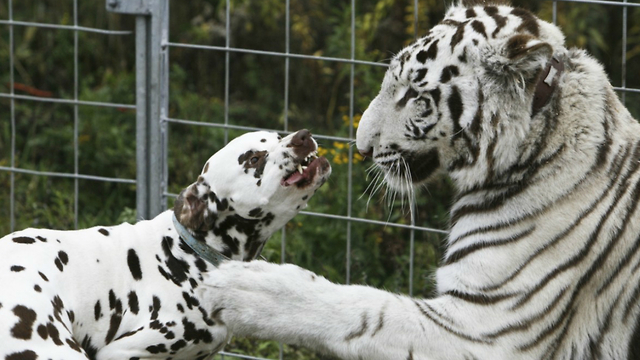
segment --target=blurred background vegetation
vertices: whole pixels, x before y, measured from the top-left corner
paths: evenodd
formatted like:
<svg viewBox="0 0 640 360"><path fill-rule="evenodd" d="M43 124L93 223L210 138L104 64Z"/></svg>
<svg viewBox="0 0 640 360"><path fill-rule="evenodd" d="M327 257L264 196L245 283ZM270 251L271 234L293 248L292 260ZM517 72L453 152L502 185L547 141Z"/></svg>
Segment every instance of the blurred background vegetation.
<svg viewBox="0 0 640 360"><path fill-rule="evenodd" d="M411 280L415 296L430 296L434 290L431 276L440 257L443 235L432 232L415 232L415 274L409 279L410 231L393 227L341 221L301 214L285 227L286 248L282 255L282 233L275 234L263 254L268 260L293 262L336 281L365 284L407 294ZM377 94L385 67L355 65L353 109L350 109L350 65L345 63L291 58L289 66L288 130L307 128L317 134L348 137L352 113L355 125L371 99ZM230 47L285 52L285 2L281 0L231 0L230 34L226 34L225 1L217 0L170 1L170 42L223 46L230 35ZM74 94L74 32L67 30L14 26L15 94L72 99ZM355 59L383 63L439 21L449 0L418 0L418 24L414 24L414 0L356 0ZM232 124L284 130L285 58L230 52L228 121ZM72 173L74 169L73 127L74 105L15 100L16 167L27 169ZM120 108L106 108L80 105L78 109L79 173L84 174L135 179L135 110ZM170 118L223 123L225 112L225 52L170 48ZM78 96L80 100L135 104L134 35L109 36L95 33L78 32ZM290 0L290 53L347 58L351 57L351 2L342 0ZM603 63L615 87L622 84L622 7L558 2L558 22L566 34L568 45L585 48ZM72 179L15 174L16 229L29 227L74 228L74 183ZM207 158L224 144L224 132L219 129L173 124L169 125L169 164L170 192L175 193L195 180ZM135 221L135 185L79 180L78 227ZM321 141L322 150L334 167L333 177L310 202L309 211L347 216L349 143ZM392 205L384 204L382 190L371 199L363 194L370 180L366 171L370 164L353 157L352 216L408 224L408 208L399 201ZM453 191L448 179L439 179L417 196L417 226L441 229L447 228L447 211ZM69 0L13 0L13 20L73 25L73 2ZM78 1L78 25L113 30L134 30L134 18L106 12L104 1ZM640 88L640 9L628 9L627 87ZM0 166L11 166L11 101L0 97ZM279 344L236 339L226 350L277 359ZM10 93L9 26L0 24L0 93ZM0 236L9 233L10 173L0 171ZM513 0L516 5L530 9L551 22L551 1ZM284 347L285 359L318 359L324 357L293 347ZM626 94L626 103L636 118L640 118L640 95ZM8 0L0 0L0 20L8 20ZM346 279L348 256L350 277ZM230 130L231 138L240 133Z"/></svg>

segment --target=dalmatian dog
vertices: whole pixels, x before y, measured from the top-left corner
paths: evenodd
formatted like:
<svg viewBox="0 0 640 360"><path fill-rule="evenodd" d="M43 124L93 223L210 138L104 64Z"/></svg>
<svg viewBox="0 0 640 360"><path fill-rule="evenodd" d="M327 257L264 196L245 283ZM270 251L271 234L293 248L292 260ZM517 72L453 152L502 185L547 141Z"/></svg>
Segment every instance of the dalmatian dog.
<svg viewBox="0 0 640 360"><path fill-rule="evenodd" d="M217 264L225 258L248 261L254 259L261 251L267 239L306 206L309 199L329 177L331 168L327 160L317 156L317 144L308 130L302 130L283 138L272 132L247 133L235 139L208 160L196 181L181 192L173 208L150 220L109 227L101 226L75 231L28 229L10 234L0 239L0 360L151 359L205 359L222 349L230 335L216 311L208 311L201 305L215 288L202 286L209 279L215 278Z"/></svg>

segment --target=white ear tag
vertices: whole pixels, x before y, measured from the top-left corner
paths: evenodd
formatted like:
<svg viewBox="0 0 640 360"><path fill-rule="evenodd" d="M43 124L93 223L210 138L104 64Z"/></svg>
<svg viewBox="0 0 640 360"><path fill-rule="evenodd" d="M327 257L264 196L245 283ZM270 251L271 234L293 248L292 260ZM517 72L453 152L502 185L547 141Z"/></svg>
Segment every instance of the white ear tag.
<svg viewBox="0 0 640 360"><path fill-rule="evenodd" d="M545 83L549 86L552 86L553 82L553 80L555 77L557 73L557 72L556 68L552 66L550 69L549 73L545 79L544 82Z"/></svg>

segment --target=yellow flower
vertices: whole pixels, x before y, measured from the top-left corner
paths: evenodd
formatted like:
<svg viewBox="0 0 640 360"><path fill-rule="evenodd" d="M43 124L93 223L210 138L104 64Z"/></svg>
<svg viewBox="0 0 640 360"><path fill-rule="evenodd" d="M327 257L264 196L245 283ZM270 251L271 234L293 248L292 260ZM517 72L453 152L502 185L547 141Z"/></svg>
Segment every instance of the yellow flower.
<svg viewBox="0 0 640 360"><path fill-rule="evenodd" d="M318 156L323 156L327 155L328 151L328 150L322 147L318 147L317 152L318 152Z"/></svg>
<svg viewBox="0 0 640 360"><path fill-rule="evenodd" d="M340 142L333 142L333 146L336 148L341 150L346 148L348 146L344 143Z"/></svg>

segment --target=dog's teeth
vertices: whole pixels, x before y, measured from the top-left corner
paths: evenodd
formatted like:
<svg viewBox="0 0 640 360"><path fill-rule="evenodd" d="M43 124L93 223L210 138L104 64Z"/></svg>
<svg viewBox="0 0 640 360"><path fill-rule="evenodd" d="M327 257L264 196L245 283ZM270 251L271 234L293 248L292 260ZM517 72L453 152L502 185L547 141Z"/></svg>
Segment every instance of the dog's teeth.
<svg viewBox="0 0 640 360"><path fill-rule="evenodd" d="M305 170L309 167L307 166L302 166L302 169Z"/></svg>
<svg viewBox="0 0 640 360"><path fill-rule="evenodd" d="M301 175L303 173L303 169L300 163L299 165L298 163L297 168L297 169Z"/></svg>

